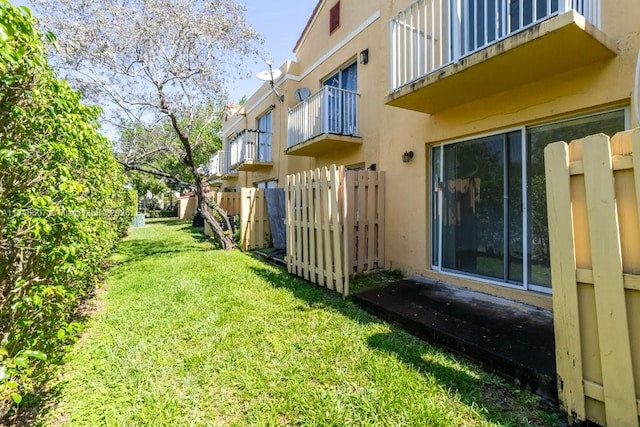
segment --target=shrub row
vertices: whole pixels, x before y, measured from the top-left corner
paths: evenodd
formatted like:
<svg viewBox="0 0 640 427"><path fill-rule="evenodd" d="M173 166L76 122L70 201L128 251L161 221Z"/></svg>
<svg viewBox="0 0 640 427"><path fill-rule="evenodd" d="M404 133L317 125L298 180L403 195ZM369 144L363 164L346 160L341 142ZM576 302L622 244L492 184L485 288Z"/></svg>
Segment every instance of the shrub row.
<svg viewBox="0 0 640 427"><path fill-rule="evenodd" d="M39 380L49 364L59 360L63 347L74 341L78 326L74 319L79 304L99 280L104 261L131 220L136 203L135 196L126 191L122 169L114 159L110 142L98 132L99 108L82 105L79 95L48 66L45 43L56 42L51 34L43 34L38 30L28 9L14 7L6 0L0 0L0 416L13 405L20 403L25 392Z"/></svg>

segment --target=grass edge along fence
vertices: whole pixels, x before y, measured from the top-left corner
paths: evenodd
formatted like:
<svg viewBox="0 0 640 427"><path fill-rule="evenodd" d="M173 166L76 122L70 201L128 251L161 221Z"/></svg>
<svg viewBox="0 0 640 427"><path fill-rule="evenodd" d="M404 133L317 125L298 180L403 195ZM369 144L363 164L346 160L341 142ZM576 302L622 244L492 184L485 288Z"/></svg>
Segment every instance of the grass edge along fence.
<svg viewBox="0 0 640 427"><path fill-rule="evenodd" d="M558 142L545 147L545 159L556 348L559 400L572 421L590 421L609 426L639 426L640 409L640 147L640 128L615 134L611 139L602 133L569 143Z"/></svg>

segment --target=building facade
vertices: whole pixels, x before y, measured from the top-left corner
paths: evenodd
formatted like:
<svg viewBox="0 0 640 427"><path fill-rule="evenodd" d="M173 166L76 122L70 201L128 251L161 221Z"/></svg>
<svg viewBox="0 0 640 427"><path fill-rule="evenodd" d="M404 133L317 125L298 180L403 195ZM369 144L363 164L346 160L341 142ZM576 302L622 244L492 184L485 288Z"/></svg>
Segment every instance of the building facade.
<svg viewBox="0 0 640 427"><path fill-rule="evenodd" d="M286 175L337 163L348 168L386 171L386 267L548 308L552 307L543 154L546 144L560 140L568 141L596 133L612 134L639 125L635 118L634 79L640 39L640 6L632 0L609 1L587 0L441 0L395 1L320 0L295 46L296 61L283 64L272 86L267 82L239 108L228 115L223 127L225 170L220 176L221 188L284 186Z"/></svg>

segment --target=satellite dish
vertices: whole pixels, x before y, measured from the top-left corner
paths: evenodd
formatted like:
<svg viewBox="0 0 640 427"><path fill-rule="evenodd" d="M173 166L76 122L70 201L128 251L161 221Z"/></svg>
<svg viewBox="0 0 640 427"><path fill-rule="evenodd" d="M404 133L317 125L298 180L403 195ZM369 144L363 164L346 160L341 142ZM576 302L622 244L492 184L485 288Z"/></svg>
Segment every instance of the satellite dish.
<svg viewBox="0 0 640 427"><path fill-rule="evenodd" d="M305 87L301 87L301 88L296 89L295 94L296 99L300 102L301 102L308 98L311 94L310 90L309 89Z"/></svg>
<svg viewBox="0 0 640 427"><path fill-rule="evenodd" d="M277 79L282 75L282 71L279 69L269 69L271 70L262 71L257 73L256 76L259 80L266 81L274 82Z"/></svg>

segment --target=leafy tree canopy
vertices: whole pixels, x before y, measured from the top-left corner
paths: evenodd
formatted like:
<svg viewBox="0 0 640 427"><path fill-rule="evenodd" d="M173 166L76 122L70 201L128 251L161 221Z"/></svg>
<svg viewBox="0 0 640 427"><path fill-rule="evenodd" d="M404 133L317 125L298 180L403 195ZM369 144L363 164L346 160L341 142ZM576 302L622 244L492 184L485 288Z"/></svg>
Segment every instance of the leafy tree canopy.
<svg viewBox="0 0 640 427"><path fill-rule="evenodd" d="M82 90L85 96L104 106L114 124L125 124L132 134L123 136L121 151L124 156L120 160L128 170L137 170L160 177L174 186L190 187L198 197L198 210L212 226L225 247L230 248L233 244L215 218L204 209L205 200L201 175L197 168L208 153L199 146L216 145L209 141L218 113L213 106L223 105L227 98L226 87L228 80L243 76L243 61L259 57L262 40L246 21L244 7L233 0L106 0L98 2L91 0L33 0L46 28L57 33L59 44L56 65ZM217 206L216 210L224 219L227 215ZM159 161L151 161L151 155L160 155ZM138 137L143 129L145 138ZM131 149L139 142L141 147Z"/></svg>

